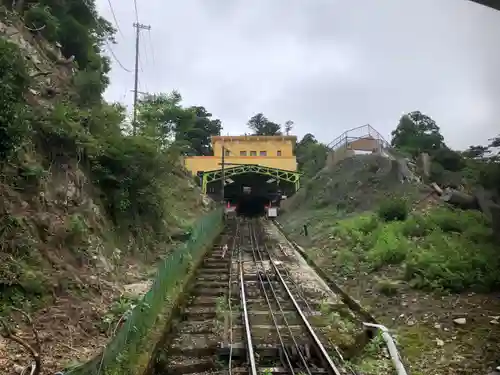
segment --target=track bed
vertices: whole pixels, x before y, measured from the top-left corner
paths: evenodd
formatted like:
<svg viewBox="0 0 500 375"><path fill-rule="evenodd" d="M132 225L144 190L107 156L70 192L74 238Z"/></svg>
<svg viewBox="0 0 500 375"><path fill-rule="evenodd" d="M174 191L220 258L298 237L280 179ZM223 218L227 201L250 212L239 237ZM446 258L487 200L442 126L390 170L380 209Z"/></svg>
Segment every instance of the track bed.
<svg viewBox="0 0 500 375"><path fill-rule="evenodd" d="M164 355L159 359L154 371L156 375L247 374L253 375L290 374L302 375L309 374L353 374L344 368L341 352L348 351L348 346L364 340L365 335L345 305L338 299L328 297L324 290L303 282L292 258L273 237L269 229L272 224L264 220L235 218L227 221L225 230L219 240L207 254L202 264L196 272L190 291L190 295L176 320L165 344ZM352 321L351 329L347 332L340 322Z"/></svg>

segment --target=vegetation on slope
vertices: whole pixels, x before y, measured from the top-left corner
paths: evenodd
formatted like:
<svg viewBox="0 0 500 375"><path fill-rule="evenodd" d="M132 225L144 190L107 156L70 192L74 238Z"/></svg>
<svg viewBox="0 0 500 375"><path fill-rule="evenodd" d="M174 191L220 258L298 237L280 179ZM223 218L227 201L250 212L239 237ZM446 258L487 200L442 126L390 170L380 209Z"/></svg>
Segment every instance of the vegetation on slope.
<svg viewBox="0 0 500 375"><path fill-rule="evenodd" d="M430 117L418 111L402 116L397 127L392 133L391 145L398 150L414 158L425 152L429 154L432 161L430 173L430 180L444 186L458 187L463 186L468 188L480 185L487 189L495 190L500 194L500 153L495 151L500 145L500 136L492 138L488 146L470 146L466 151L460 152L450 149L446 144L438 126Z"/></svg>
<svg viewBox="0 0 500 375"><path fill-rule="evenodd" d="M103 101L102 94L108 84L109 60L102 54L103 46L112 43L114 31L110 24L98 16L93 1L21 1L2 2L0 24L0 199L0 313L8 327L16 323L21 331L29 331L13 308L17 308L31 315L43 339L44 365L47 372L59 370L70 357L84 360L111 337L135 298L125 294L124 284L133 283L134 295L142 293L151 273L151 265L166 254L177 242L176 236L187 231L195 218L208 209L208 202L203 202L200 192L179 164L181 153L206 154L210 152L209 137L213 134L220 134L221 124L202 107L184 107L178 93L145 96L140 102L136 135L132 133L124 106ZM28 359L14 342L0 345L0 368L5 369L26 365Z"/></svg>
<svg viewBox="0 0 500 375"><path fill-rule="evenodd" d="M447 206L429 194L429 188L401 183L390 161L375 155L363 155L347 159L323 170L294 197L280 221L296 241L305 247L312 259L350 294L372 311L376 318L393 330L412 373L419 374L462 374L485 372L497 364L495 355L500 349L499 312L500 307L495 293L500 290L498 240L494 235L491 220L479 211L464 211ZM490 147L471 147L467 152L456 152L446 146L437 126L430 118L417 112L402 117L391 142L398 149L393 153L405 155L411 159L426 151L432 158L431 174L426 181L469 191L480 185L488 190L494 201L500 175L498 156L495 152L499 139L493 139ZM304 235L303 225L307 225L308 237ZM377 369L370 367L371 373L377 373ZM379 368L379 373L386 373L386 369Z"/></svg>

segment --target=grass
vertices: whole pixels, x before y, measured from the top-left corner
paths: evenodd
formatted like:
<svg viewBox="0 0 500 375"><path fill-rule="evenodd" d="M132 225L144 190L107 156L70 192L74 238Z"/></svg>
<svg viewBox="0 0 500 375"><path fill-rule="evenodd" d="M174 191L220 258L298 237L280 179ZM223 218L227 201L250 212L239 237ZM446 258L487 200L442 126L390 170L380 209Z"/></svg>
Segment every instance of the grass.
<svg viewBox="0 0 500 375"><path fill-rule="evenodd" d="M484 216L478 211L456 211L440 207L431 209L427 212L404 215L386 207L377 214L367 213L341 220L336 213L319 212L318 219L305 217L310 235L308 241L315 244L314 258L322 258L324 263L342 264L341 276L348 276L356 272L374 272L384 267L395 266L399 271L399 278L407 282L416 289L433 290L444 290L452 292L458 292L469 289L484 292L495 290L500 286L500 275L497 270L500 266L500 257L494 242L492 230ZM298 222L288 222L283 223L296 232L300 230ZM390 293L386 284L382 289ZM398 209L404 206L398 201Z"/></svg>
<svg viewBox="0 0 500 375"><path fill-rule="evenodd" d="M391 374L393 371L392 363L384 351L386 346L381 334L377 334L366 346L360 355L354 360L348 363L349 368L357 373L379 375Z"/></svg>
<svg viewBox="0 0 500 375"><path fill-rule="evenodd" d="M391 330L409 371L413 374L456 373L466 368L472 373L488 371L496 357L498 345L498 330L481 311L496 300L496 294L483 294L499 290L500 284L500 254L489 222L480 212L455 210L441 206L433 207L421 212L404 212L406 206L400 201L393 205L384 201L381 209L356 215L350 215L331 209L297 211L280 219L285 231L304 248L314 262L328 273L354 298L360 300L364 308L371 311L379 321ZM377 375L392 373L392 366L384 351L366 348L364 352L351 360L351 367L359 372ZM453 325L454 312L467 315L467 326L463 328ZM308 227L309 236L305 237L300 231L305 223ZM494 315L495 307L494 303L487 314ZM436 339L444 340L444 346L437 345ZM477 358L474 362L463 358Z"/></svg>

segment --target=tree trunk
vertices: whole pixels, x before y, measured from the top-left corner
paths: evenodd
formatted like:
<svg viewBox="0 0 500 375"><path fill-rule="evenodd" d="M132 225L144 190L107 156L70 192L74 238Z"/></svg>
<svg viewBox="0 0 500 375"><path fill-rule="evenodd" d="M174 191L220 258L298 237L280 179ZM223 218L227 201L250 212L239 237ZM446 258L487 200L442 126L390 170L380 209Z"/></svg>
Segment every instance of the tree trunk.
<svg viewBox="0 0 500 375"><path fill-rule="evenodd" d="M481 210L490 221L492 218L491 208L494 204L491 198L487 196L487 192L481 187L477 187L474 192L474 195L479 206Z"/></svg>
<svg viewBox="0 0 500 375"><path fill-rule="evenodd" d="M497 242L500 243L500 206L498 205L490 205L490 210L492 218L492 223L493 233Z"/></svg>

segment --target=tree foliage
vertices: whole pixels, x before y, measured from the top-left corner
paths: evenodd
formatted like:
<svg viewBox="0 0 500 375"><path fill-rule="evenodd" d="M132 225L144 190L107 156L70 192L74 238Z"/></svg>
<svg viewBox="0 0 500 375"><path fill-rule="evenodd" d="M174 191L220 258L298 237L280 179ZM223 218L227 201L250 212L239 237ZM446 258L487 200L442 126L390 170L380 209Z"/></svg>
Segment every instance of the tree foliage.
<svg viewBox="0 0 500 375"><path fill-rule="evenodd" d="M470 159L481 159L491 152L487 146L475 145L477 146L470 146L467 150L462 153L463 156Z"/></svg>
<svg viewBox="0 0 500 375"><path fill-rule="evenodd" d="M212 155L211 136L220 135L222 127L221 121L218 119L212 119L212 114L208 112L203 106L195 106L189 108L186 110L194 115L191 122L182 124L183 126L176 127L175 132L175 137L177 142L182 142L188 145L188 153L201 156Z"/></svg>
<svg viewBox="0 0 500 375"><path fill-rule="evenodd" d="M44 28L35 32L40 39L39 31L49 42L61 42L64 57L75 56L76 66L72 81L73 87L51 98L48 106L26 105L25 97L31 84L26 64L31 64L31 60L24 59L19 46L0 38L0 154L1 167L4 176L11 176L10 182L4 177L4 182L16 184L32 173L24 173L30 166L26 166L24 160L36 160L37 166L43 173L37 175L46 175L53 166L77 164L93 184L93 191L98 192L106 214L118 229L134 236L142 235L153 242L166 234L166 225L176 215L171 211L178 201L171 195L179 180L180 152L185 151L200 155L210 154L210 136L220 134L221 124L203 106L185 107L181 105L182 98L177 92L146 96L139 102L138 131L134 136L130 131L124 106L116 103L110 104L102 100L102 93L108 83L109 60L102 55L102 44L112 41L114 31L108 22L96 15L94 0L43 0L38 2L30 1L17 1L18 11L30 28ZM60 69L56 63L53 69Z"/></svg>
<svg viewBox="0 0 500 375"><path fill-rule="evenodd" d="M299 170L303 173L306 179L312 177L322 169L325 165L328 152L328 148L323 144L317 141L312 134L308 133L297 143L295 151Z"/></svg>
<svg viewBox="0 0 500 375"><path fill-rule="evenodd" d="M261 113L259 113L250 118L247 124L250 129L252 130L254 135L262 135L267 136L280 135L282 134L280 125L271 121Z"/></svg>
<svg viewBox="0 0 500 375"><path fill-rule="evenodd" d="M500 193L500 153L496 150L500 145L500 136L491 139L489 145L475 145L462 152L458 152L451 149L446 145L437 125L430 117L417 111L402 116L397 127L392 133L392 146L407 152L415 157L424 151L431 156L431 179L439 184L454 186L463 185L475 185L479 184L490 190L495 190Z"/></svg>
<svg viewBox="0 0 500 375"><path fill-rule="evenodd" d="M24 128L25 106L23 95L29 84L29 78L24 65L23 59L16 45L8 42L0 38L0 83L2 87L0 91L0 161L5 161L10 155L13 150L20 144Z"/></svg>
<svg viewBox="0 0 500 375"><path fill-rule="evenodd" d="M202 156L211 154L211 136L220 135L222 127L221 121L217 119L212 119L212 115L203 106L183 107L181 104L182 98L180 94L175 91L169 94L148 95L139 101L138 106L138 124L140 134L153 138L160 143L163 149L174 143L185 154Z"/></svg>
<svg viewBox="0 0 500 375"><path fill-rule="evenodd" d="M443 137L440 132L440 129L435 122L428 116L423 114L419 111L414 111L402 116L396 129L391 134L392 136L391 145L411 153L414 157L423 152L430 153L445 146Z"/></svg>
<svg viewBox="0 0 500 375"><path fill-rule="evenodd" d="M5 6L10 7L15 3L15 11L23 18L26 25L32 30L35 35L42 35L50 44L60 43L63 56L67 58L74 56L74 60L81 71L75 78L79 87L86 86L82 96L86 105L91 100L90 96L98 92L98 98L109 83L107 75L110 69L110 63L108 58L102 54L104 44L109 43L114 43L114 35L116 31L108 21L98 15L95 4L95 0L19 0L15 2L5 2ZM87 79L89 84L85 85Z"/></svg>

